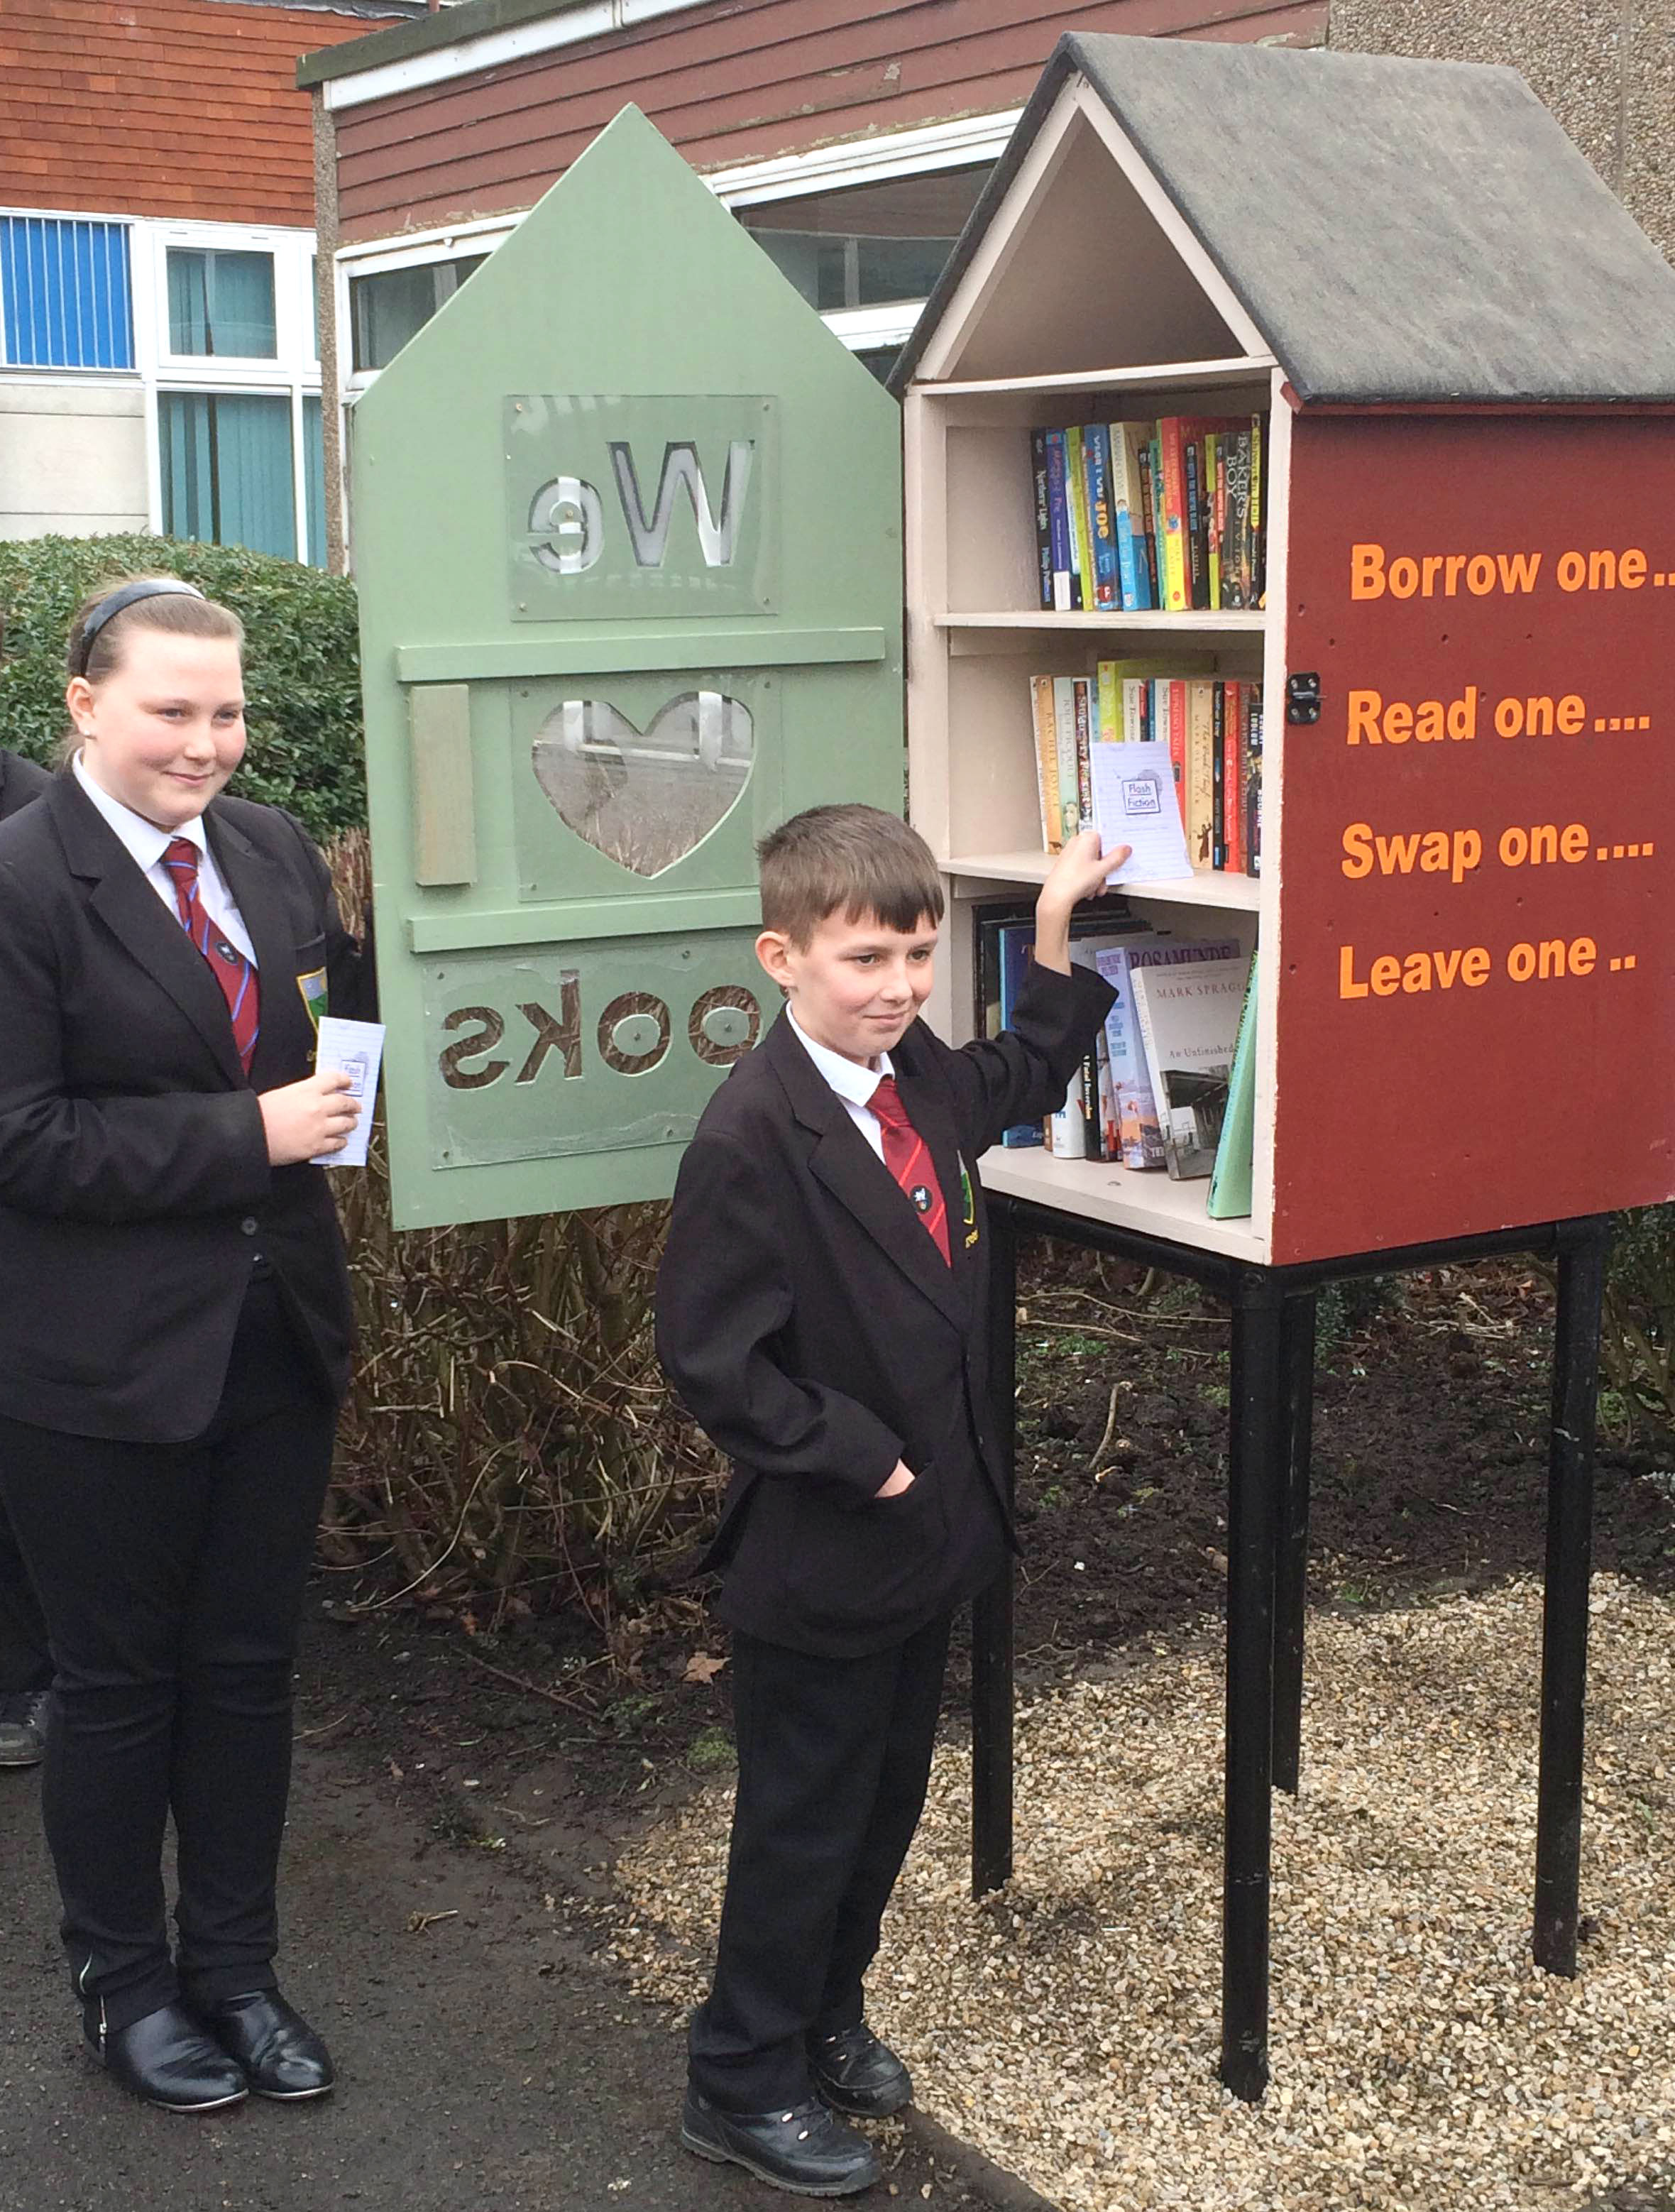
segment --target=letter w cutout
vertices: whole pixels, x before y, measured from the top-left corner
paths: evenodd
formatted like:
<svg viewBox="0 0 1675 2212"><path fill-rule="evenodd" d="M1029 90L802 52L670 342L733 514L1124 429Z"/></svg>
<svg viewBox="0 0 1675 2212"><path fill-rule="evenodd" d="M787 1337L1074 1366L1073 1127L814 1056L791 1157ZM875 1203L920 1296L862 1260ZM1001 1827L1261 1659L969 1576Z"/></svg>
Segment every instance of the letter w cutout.
<svg viewBox="0 0 1675 2212"><path fill-rule="evenodd" d="M754 441L737 439L729 444L719 520L713 509L695 445L690 441L670 441L665 447L654 511L648 523L630 449L626 442L611 441L609 451L637 566L662 568L677 494L683 487L691 501L704 562L710 568L730 566L733 562L742 514L754 458Z"/></svg>

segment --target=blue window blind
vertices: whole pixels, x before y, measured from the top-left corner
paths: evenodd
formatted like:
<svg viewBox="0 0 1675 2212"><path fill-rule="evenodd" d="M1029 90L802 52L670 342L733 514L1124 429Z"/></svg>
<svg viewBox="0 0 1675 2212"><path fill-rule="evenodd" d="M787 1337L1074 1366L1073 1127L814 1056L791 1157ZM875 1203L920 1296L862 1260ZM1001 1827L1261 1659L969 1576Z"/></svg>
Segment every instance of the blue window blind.
<svg viewBox="0 0 1675 2212"><path fill-rule="evenodd" d="M290 399L285 397L160 392L159 431L164 533L172 537L240 545L294 560L297 544Z"/></svg>
<svg viewBox="0 0 1675 2212"><path fill-rule="evenodd" d="M268 252L169 248L167 258L170 351L174 355L276 358L274 258Z"/></svg>
<svg viewBox="0 0 1675 2212"><path fill-rule="evenodd" d="M134 365L128 229L124 224L62 218L11 216L0 217L0 293L3 296L5 362L13 366L130 369Z"/></svg>
<svg viewBox="0 0 1675 2212"><path fill-rule="evenodd" d="M319 396L304 395L302 402L306 520L306 560L314 566L325 567L327 557L322 400Z"/></svg>

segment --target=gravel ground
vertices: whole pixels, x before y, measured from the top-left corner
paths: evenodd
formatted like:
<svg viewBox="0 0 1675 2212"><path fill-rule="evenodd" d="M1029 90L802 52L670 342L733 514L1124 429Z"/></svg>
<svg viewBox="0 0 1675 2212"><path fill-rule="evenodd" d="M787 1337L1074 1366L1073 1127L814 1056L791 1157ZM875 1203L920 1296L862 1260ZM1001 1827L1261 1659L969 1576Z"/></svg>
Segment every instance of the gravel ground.
<svg viewBox="0 0 1675 2212"><path fill-rule="evenodd" d="M1302 1799L1276 1798L1272 2080L1262 2107L1242 2107L1214 2081L1219 1982L1221 1661L1219 1631L1126 1652L1104 1674L1050 1692L1019 1716L1019 1872L1004 1893L974 1905L967 1893L968 1759L957 1745L939 1750L929 1808L872 1979L872 2016L914 2068L919 2106L1069 2212L1261 2207L1264 2212L1546 2212L1585 2203L1666 2206L1675 2166L1675 1605L1624 1580L1595 1577L1582 1899L1587 1941L1576 1982L1545 1977L1528 1960L1541 1596L1530 1582L1383 1613L1312 1617ZM718 1906L731 1793L712 1788L662 1824L618 1863L614 1953L646 1994L685 2006L700 1993Z"/></svg>

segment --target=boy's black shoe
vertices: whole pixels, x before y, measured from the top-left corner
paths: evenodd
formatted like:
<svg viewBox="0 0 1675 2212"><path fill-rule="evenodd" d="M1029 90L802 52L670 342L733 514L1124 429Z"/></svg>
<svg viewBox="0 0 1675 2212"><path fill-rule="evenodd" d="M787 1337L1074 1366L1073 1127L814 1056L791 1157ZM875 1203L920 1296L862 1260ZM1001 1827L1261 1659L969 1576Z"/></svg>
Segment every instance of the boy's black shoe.
<svg viewBox="0 0 1675 2212"><path fill-rule="evenodd" d="M94 2004L84 2013L84 2030L89 2045L101 2064L130 2090L149 2103L177 2112L203 2112L238 2103L248 2095L248 2087L240 2069L180 2004L170 2002L121 2029L107 2030L101 2008Z"/></svg>
<svg viewBox="0 0 1675 2212"><path fill-rule="evenodd" d="M911 2101L913 2092L908 2069L895 2054L863 2022L828 2036L810 2035L806 2047L816 2088L822 2100L835 2110L854 2117L876 2119L894 2113Z"/></svg>
<svg viewBox="0 0 1675 2212"><path fill-rule="evenodd" d="M745 2116L723 2112L689 2086L682 2117L680 2140L684 2147L711 2161L737 2163L764 2181L790 2192L813 2197L836 2197L855 2193L880 2180L883 2170L870 2144L835 2118L820 2101L811 2100L792 2109Z"/></svg>
<svg viewBox="0 0 1675 2212"><path fill-rule="evenodd" d="M240 2069L251 2088L263 2097L282 2101L303 2100L329 2094L336 2081L332 2062L322 2039L275 1989L240 1995L197 2009L205 2028Z"/></svg>

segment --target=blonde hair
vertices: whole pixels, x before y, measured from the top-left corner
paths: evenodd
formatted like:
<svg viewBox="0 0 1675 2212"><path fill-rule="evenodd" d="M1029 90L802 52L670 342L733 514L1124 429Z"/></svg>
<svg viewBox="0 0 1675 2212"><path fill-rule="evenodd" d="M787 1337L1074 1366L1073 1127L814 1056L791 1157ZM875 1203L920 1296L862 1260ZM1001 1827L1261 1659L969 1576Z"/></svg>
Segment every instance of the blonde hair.
<svg viewBox="0 0 1675 2212"><path fill-rule="evenodd" d="M181 580L172 576L121 576L106 581L80 604L72 620L65 648L68 672L96 685L121 665L124 640L136 630L149 629L173 635L230 640L241 648L245 635L242 623L232 611L194 592L174 588ZM170 587L119 608L87 638L87 626L112 594L137 584Z"/></svg>

